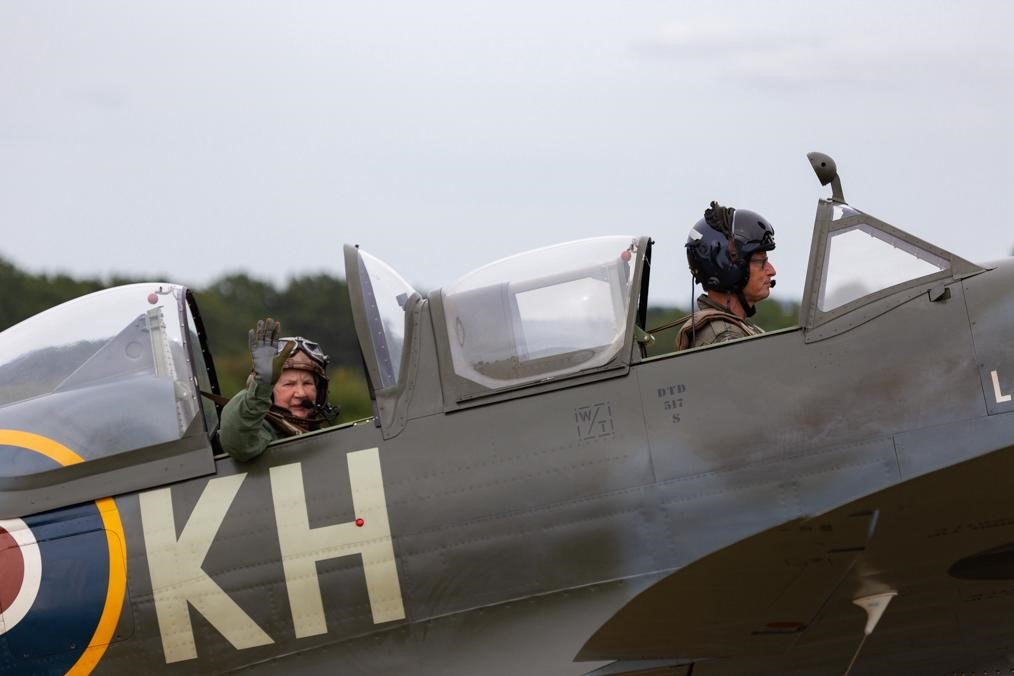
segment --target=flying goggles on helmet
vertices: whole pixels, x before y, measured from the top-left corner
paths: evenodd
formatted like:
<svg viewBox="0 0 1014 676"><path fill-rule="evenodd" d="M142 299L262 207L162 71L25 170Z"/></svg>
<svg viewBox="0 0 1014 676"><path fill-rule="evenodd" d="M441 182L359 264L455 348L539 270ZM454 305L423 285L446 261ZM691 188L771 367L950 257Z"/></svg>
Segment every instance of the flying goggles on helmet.
<svg viewBox="0 0 1014 676"><path fill-rule="evenodd" d="M323 351L319 344L300 336L292 337L283 337L278 340L277 352L281 353L290 343L294 344L291 352L283 365L283 369L296 369L309 371L320 377L326 382L328 378L326 371L330 359Z"/></svg>

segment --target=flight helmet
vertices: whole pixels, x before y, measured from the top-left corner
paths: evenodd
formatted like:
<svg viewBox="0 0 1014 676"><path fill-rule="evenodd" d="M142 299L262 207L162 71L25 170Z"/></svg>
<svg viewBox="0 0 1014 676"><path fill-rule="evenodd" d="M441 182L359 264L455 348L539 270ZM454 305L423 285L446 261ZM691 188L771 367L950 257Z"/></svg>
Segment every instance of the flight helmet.
<svg viewBox="0 0 1014 676"><path fill-rule="evenodd" d="M707 290L741 294L749 278L749 261L754 252L775 250L774 229L764 217L753 211L721 206L713 200L704 215L691 229L686 243L688 263L695 280Z"/></svg>
<svg viewBox="0 0 1014 676"><path fill-rule="evenodd" d="M315 380L317 395L315 403L318 407L324 406L327 402L329 380L327 375L328 357L323 351L318 343L299 336L280 338L278 342L278 353L282 352L288 343L295 343L292 351L283 364L283 369L293 369L306 371L312 373Z"/></svg>

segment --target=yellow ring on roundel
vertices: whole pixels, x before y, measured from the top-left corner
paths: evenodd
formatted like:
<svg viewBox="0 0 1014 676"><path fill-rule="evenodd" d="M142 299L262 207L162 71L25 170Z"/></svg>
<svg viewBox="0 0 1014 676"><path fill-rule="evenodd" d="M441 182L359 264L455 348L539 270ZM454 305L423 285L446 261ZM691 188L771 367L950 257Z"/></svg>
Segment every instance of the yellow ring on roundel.
<svg viewBox="0 0 1014 676"><path fill-rule="evenodd" d="M125 536L118 510L113 499L103 498L95 501L107 535L109 559L109 580L104 607L94 633L86 649L67 673L75 675L89 674L100 661L113 637L119 620L125 595L127 571L126 567ZM67 447L47 437L18 430L0 430L0 445L14 446L39 453L63 466L84 462L83 458Z"/></svg>

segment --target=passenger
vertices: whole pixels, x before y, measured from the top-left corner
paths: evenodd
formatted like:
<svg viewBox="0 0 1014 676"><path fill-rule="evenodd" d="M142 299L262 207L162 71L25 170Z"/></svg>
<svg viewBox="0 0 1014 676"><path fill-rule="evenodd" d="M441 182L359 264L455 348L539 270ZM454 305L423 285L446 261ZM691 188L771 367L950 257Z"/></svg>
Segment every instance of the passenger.
<svg viewBox="0 0 1014 676"><path fill-rule="evenodd" d="M241 461L253 459L262 453L270 442L279 438L293 436L334 424L340 411L327 402L328 381L327 372L328 358L317 343L298 337L279 338L280 324L269 318L258 322L248 335L253 365L246 389L239 392L224 406L221 419L220 440L224 449L234 458Z"/></svg>
<svg viewBox="0 0 1014 676"><path fill-rule="evenodd" d="M713 201L703 218L692 227L686 243L688 262L695 281L701 284L705 291L697 300L697 309L682 326L676 340L676 349L680 350L733 340L763 333L762 329L749 319L755 314L755 305L767 297L774 286L776 271L765 253L775 248L773 227L760 215L755 212L724 207Z"/></svg>

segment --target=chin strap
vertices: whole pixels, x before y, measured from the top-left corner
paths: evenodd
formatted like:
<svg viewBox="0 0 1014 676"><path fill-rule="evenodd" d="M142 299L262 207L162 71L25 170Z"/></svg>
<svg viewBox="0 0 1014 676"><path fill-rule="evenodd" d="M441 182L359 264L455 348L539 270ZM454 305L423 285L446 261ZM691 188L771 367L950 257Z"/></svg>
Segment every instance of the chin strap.
<svg viewBox="0 0 1014 676"><path fill-rule="evenodd" d="M747 303L742 289L738 289L734 292L726 292L726 306L731 313L731 297L734 293L740 305L746 317L753 317L756 311L755 306Z"/></svg>
<svg viewBox="0 0 1014 676"><path fill-rule="evenodd" d="M756 310L755 306L747 303L742 287L736 291L736 295L739 301L741 306L747 317L754 317Z"/></svg>

